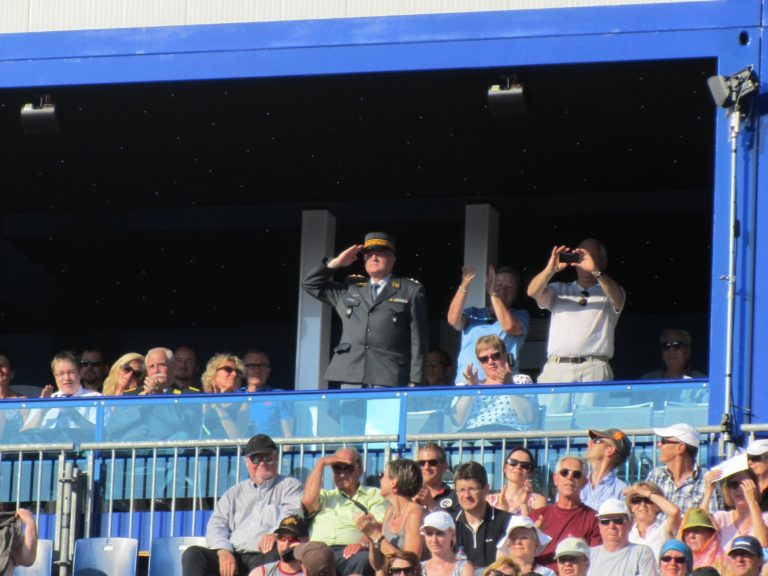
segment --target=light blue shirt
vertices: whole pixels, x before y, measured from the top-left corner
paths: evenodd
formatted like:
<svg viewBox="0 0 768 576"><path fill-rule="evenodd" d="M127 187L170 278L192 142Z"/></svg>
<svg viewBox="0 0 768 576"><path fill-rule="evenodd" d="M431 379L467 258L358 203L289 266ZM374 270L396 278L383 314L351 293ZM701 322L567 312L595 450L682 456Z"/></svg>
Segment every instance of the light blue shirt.
<svg viewBox="0 0 768 576"><path fill-rule="evenodd" d="M600 505L609 498L624 500L623 492L627 487L626 483L619 479L613 470L609 474L599 481L597 485L593 488L591 482L587 483L581 492L581 499L583 503L597 511Z"/></svg>

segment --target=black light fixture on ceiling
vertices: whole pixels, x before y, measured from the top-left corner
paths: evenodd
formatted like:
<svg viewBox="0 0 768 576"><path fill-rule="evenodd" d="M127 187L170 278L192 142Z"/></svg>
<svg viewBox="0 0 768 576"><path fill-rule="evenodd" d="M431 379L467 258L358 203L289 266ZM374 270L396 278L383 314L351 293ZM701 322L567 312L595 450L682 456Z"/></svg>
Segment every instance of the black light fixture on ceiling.
<svg viewBox="0 0 768 576"><path fill-rule="evenodd" d="M20 116L23 130L25 134L60 133L60 127L56 115L56 106L49 94L43 95L35 95L33 102L24 104L21 109Z"/></svg>
<svg viewBox="0 0 768 576"><path fill-rule="evenodd" d="M527 109L523 84L513 75L511 76L503 76L500 84L491 85L488 90L488 106L492 115L497 116L505 116L518 115L526 113Z"/></svg>

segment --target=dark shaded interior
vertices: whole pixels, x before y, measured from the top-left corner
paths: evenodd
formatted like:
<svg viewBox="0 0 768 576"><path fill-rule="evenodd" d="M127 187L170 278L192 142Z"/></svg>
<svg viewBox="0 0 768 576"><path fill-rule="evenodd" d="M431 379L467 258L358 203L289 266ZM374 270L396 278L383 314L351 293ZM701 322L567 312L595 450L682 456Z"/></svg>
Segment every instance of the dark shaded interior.
<svg viewBox="0 0 768 576"><path fill-rule="evenodd" d="M426 285L434 342L459 277L462 260L465 204L490 201L501 213L499 264L513 263L529 278L543 266L554 243L575 244L588 235L603 239L609 248L609 272L627 288L629 300L617 332L616 376L630 378L656 366L658 332L668 324L690 328L697 342L696 367L706 371L709 311L715 109L704 82L716 69L714 59L519 68L514 71L526 87L528 114L504 118L490 116L485 92L506 70L481 70L109 86L82 86L51 89L63 132L57 135L24 135L18 110L34 93L24 90L0 92L2 207L0 257L5 272L0 276L0 342L19 356L18 383L31 383L43 377L50 354L63 347L101 346L111 356L132 349L191 343L203 358L217 350L262 346L274 354L274 378L290 389L293 381L301 210L326 207L336 215L338 248L360 241L367 230L384 229L397 236L399 247L398 271ZM546 317L523 294L518 301L536 318Z"/></svg>

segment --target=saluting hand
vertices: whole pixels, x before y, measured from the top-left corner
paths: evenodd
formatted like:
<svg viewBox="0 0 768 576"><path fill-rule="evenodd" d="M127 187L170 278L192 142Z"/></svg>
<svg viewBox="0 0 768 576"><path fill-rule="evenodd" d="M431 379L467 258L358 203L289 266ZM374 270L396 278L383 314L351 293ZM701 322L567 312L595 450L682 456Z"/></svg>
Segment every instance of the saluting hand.
<svg viewBox="0 0 768 576"><path fill-rule="evenodd" d="M356 244L349 247L327 263L327 267L332 269L346 267L354 263L357 259L360 252L363 248L363 245L358 245Z"/></svg>

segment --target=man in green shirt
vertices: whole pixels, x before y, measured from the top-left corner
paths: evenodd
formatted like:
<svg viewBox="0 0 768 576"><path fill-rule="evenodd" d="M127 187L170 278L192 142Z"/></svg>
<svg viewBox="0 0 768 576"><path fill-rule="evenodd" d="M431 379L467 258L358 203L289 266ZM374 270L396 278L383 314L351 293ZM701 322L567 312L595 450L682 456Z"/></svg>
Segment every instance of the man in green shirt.
<svg viewBox="0 0 768 576"><path fill-rule="evenodd" d="M323 457L318 460L306 483L302 502L306 515L313 518L311 540L325 543L332 549L336 558L337 573L341 576L349 576L374 575L368 559L367 540L355 525L354 519L357 515L371 513L379 522L383 520L385 505L378 489L360 486L360 479L363 473L362 459L357 451L351 448L342 448L332 455ZM331 466L335 487L332 491L322 489L323 477L326 466Z"/></svg>

